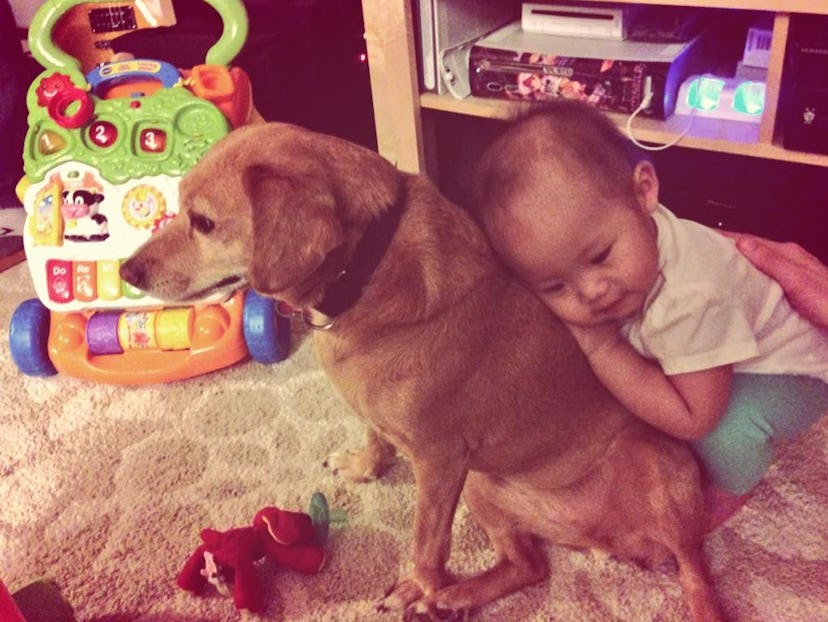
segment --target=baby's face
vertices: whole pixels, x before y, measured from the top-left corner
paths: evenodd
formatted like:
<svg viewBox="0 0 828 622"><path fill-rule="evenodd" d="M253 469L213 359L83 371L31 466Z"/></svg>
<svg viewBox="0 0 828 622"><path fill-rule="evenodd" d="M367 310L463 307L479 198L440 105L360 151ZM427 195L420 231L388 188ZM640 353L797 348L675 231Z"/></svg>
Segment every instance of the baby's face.
<svg viewBox="0 0 828 622"><path fill-rule="evenodd" d="M629 200L602 197L594 193L588 193L574 201L556 201L552 198L542 206L517 203L488 223L489 234L496 249L517 274L557 316L567 323L584 326L628 319L641 311L659 273L656 228L649 211L630 196Z"/></svg>

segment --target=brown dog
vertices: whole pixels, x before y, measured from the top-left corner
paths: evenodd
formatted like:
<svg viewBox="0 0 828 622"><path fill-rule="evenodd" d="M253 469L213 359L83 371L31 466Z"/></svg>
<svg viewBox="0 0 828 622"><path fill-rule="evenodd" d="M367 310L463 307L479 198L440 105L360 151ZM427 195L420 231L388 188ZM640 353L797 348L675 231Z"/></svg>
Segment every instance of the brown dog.
<svg viewBox="0 0 828 622"><path fill-rule="evenodd" d="M534 540L539 537L574 547L601 547L620 557L655 565L674 553L693 619L697 622L721 619L700 552L704 514L697 465L686 446L655 431L624 410L597 381L568 331L496 261L480 229L464 211L447 201L425 178L401 173L375 153L342 140L279 123L239 128L215 146L183 180L180 187L181 213L122 266L121 275L137 287L167 299L189 300L247 282L260 293L286 301L297 309L323 311L335 321L331 329L314 333L320 362L354 410L370 427L367 447L332 458L333 469L358 482L379 477L399 450L411 460L416 481L413 569L382 602L381 608L406 611L406 617L465 612L544 578L549 569ZM486 530L499 561L488 572L452 585L444 569L450 553L451 526L461 492L475 520Z"/></svg>

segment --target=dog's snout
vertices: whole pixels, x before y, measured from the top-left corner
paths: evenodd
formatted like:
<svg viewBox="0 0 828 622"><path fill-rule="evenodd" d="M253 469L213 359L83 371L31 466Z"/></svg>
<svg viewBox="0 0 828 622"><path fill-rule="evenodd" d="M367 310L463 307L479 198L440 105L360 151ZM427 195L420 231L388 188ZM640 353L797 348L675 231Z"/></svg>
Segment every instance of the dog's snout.
<svg viewBox="0 0 828 622"><path fill-rule="evenodd" d="M135 287L142 290L147 289L148 284L147 279L150 271L146 261L142 261L132 258L123 263L119 269L120 278Z"/></svg>

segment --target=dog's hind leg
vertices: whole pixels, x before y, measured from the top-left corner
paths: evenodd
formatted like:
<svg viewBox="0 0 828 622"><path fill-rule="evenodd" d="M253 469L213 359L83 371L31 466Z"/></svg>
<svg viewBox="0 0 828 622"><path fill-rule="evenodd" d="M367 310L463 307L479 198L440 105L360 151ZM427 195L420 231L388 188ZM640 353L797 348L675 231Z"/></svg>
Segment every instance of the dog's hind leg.
<svg viewBox="0 0 828 622"><path fill-rule="evenodd" d="M721 622L723 619L703 551L703 541L706 516L698 468L694 460L681 459L681 454L672 453L673 460L663 460L672 454L657 451L649 460L640 459L638 464L650 464L650 481L655 482L648 496L650 503L647 513L652 519L643 523L647 537L665 547L672 553L678 566L678 580L682 587L691 617L694 622Z"/></svg>
<svg viewBox="0 0 828 622"><path fill-rule="evenodd" d="M450 585L417 603L414 609L422 616L443 620L448 619L462 619L465 614L497 599L544 580L550 574L546 557L540 548L536 537L520 529L518 517L513 515L505 499L498 499L498 494L492 492L487 479L475 473L469 476L464 493L464 500L478 525L485 531L496 555L496 561L492 567L480 574Z"/></svg>
<svg viewBox="0 0 828 622"><path fill-rule="evenodd" d="M546 579L549 573L548 563L534 536L513 531L509 532L505 531L486 531L497 555L497 560L493 566L484 572L449 586L433 594L430 598L421 600L416 606L418 613L436 614L437 619L445 620L449 614L459 619L466 613L474 610L488 603Z"/></svg>
<svg viewBox="0 0 828 622"><path fill-rule="evenodd" d="M413 569L401 578L378 606L379 610L403 611L407 620L416 614L421 605L450 582L445 568L451 552L452 526L456 509L468 472L467 460L457 458L464 455L460 445L450 451L444 451L446 447L438 447L439 451L426 455L425 450L411 461L416 483L416 493L413 536Z"/></svg>
<svg viewBox="0 0 828 622"><path fill-rule="evenodd" d="M367 441L365 446L359 449L339 452L330 455L323 465L331 469L334 475L339 475L353 482L364 483L378 479L395 461L397 452L396 447L382 437L370 427L367 430Z"/></svg>
<svg viewBox="0 0 828 622"><path fill-rule="evenodd" d="M675 553L679 571L679 581L682 586L688 606L690 610L691 618L694 622L721 622L724 618L718 606L718 599L709 577L702 550L701 536L690 541L685 540Z"/></svg>
<svg viewBox="0 0 828 622"><path fill-rule="evenodd" d="M649 465L649 480L655 484L647 497L651 503L648 513L652 518L647 536L667 548L675 557L678 567L678 580L682 587L691 617L694 622L720 622L724 619L719 607L719 601L713 586L703 551L704 528L707 522L697 463L686 456L684 447L671 444L667 446L662 443L652 446L657 450L649 452L649 458L645 459L647 453L639 452L639 465ZM619 459L629 464L622 455Z"/></svg>

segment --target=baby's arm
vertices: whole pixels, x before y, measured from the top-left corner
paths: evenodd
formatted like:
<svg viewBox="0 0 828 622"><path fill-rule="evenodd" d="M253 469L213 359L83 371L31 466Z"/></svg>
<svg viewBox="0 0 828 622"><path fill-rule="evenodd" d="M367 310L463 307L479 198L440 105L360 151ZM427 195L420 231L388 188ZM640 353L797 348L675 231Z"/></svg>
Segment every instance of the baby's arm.
<svg viewBox="0 0 828 622"><path fill-rule="evenodd" d="M714 428L724 413L729 400L732 378L732 366L726 365L700 371L666 376L657 362L643 358L623 337L615 324L607 324L595 327L569 326L599 379L616 398L634 414L659 429L675 437L688 440L700 439Z"/></svg>

